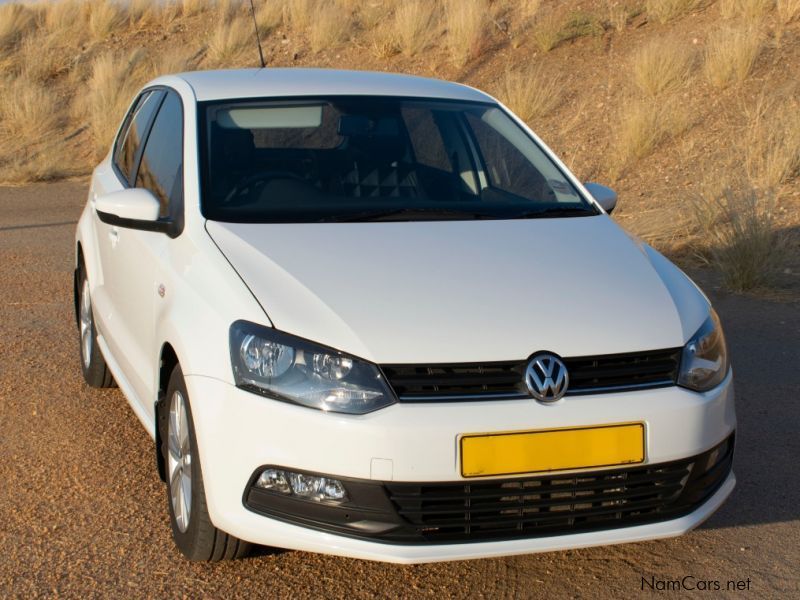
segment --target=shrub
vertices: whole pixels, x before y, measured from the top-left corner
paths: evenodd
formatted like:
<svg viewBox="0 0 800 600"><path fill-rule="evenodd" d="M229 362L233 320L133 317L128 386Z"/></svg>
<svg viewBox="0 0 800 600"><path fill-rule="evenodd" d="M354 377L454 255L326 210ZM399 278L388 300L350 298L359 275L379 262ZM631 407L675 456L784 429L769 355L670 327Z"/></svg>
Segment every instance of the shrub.
<svg viewBox="0 0 800 600"><path fill-rule="evenodd" d="M725 286L734 291L744 291L771 284L779 272L788 248L785 235L779 231L773 215L774 199L769 192L760 192L748 184L740 184L735 186L726 185L716 192L706 191L695 198L694 205L701 236L700 241L700 255L721 273Z"/></svg>
<svg viewBox="0 0 800 600"><path fill-rule="evenodd" d="M446 42L454 61L459 65L463 65L471 59L479 55L483 48L486 38L486 23L488 11L488 2L484 0L471 0L467 2L460 0L445 0L445 17L447 29Z"/></svg>
<svg viewBox="0 0 800 600"><path fill-rule="evenodd" d="M647 95L655 96L665 91L674 89L684 84L690 77L694 60L694 54L690 45L671 39L655 40L638 49L633 55L633 74L636 85Z"/></svg>
<svg viewBox="0 0 800 600"><path fill-rule="evenodd" d="M719 88L724 88L735 82L744 81L749 75L761 50L762 44L761 34L756 26L748 24L733 26L725 26L713 32L709 37L705 59L705 70L706 76L711 84Z"/></svg>
<svg viewBox="0 0 800 600"><path fill-rule="evenodd" d="M503 102L523 120L530 123L536 118L546 115L559 105L563 97L564 87L560 78L545 73L540 64L535 64L531 67L524 67L520 69L507 71L501 83L500 96Z"/></svg>
<svg viewBox="0 0 800 600"><path fill-rule="evenodd" d="M351 13L334 4L326 3L321 3L316 6L313 17L308 26L308 36L312 51L318 52L341 43L349 38L352 22Z"/></svg>
<svg viewBox="0 0 800 600"><path fill-rule="evenodd" d="M438 35L437 16L437 5L427 0L410 0L399 5L394 15L394 31L403 53L408 56L412 56L423 51L433 43Z"/></svg>
<svg viewBox="0 0 800 600"><path fill-rule="evenodd" d="M646 0L645 7L648 15L663 24L678 18L694 10L700 4L700 0Z"/></svg>

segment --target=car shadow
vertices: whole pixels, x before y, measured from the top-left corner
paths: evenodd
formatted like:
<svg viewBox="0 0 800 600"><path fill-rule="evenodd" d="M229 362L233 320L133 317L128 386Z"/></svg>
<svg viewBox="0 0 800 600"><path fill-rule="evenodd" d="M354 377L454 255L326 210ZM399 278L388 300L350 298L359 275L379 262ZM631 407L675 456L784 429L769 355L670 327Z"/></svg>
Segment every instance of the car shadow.
<svg viewBox="0 0 800 600"><path fill-rule="evenodd" d="M800 478L796 477L798 456L800 452L800 413L797 402L800 389L800 302L776 302L750 296L717 294L713 301L723 323L734 371L737 419L737 429L734 468L738 486L726 503L707 523L704 527L721 528L800 520Z"/></svg>

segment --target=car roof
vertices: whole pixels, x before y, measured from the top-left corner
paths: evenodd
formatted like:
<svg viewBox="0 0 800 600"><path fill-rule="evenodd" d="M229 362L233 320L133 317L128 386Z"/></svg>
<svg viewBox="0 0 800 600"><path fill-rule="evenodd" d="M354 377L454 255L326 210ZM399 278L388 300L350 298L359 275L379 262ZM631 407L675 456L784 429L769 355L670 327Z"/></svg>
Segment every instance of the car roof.
<svg viewBox="0 0 800 600"><path fill-rule="evenodd" d="M176 75L192 86L198 101L263 97L268 98L345 95L385 96L448 99L466 101L495 102L490 96L471 87L441 80L394 73L325 69L293 68L264 68L260 69L247 69L187 72Z"/></svg>

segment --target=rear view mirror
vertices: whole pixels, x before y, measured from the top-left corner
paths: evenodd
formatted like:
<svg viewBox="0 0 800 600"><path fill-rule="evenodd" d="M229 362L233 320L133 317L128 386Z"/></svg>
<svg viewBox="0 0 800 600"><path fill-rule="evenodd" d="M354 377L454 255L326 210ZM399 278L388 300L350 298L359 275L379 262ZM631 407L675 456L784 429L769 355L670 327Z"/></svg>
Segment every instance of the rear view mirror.
<svg viewBox="0 0 800 600"><path fill-rule="evenodd" d="M149 190L141 188L129 188L123 190L102 195L97 197L94 206L99 219L105 223L116 226L128 228L169 233L172 226L172 221L165 219L159 219L160 205L158 200Z"/></svg>
<svg viewBox="0 0 800 600"><path fill-rule="evenodd" d="M615 191L601 184L589 182L584 184L584 186L603 209L610 214L615 208L617 201L617 195Z"/></svg>

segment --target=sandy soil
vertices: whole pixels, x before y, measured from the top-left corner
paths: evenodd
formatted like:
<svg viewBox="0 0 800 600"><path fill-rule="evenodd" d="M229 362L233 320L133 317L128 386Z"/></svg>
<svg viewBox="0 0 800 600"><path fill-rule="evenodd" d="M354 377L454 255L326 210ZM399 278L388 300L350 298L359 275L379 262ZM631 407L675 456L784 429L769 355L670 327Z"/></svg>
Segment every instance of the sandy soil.
<svg viewBox="0 0 800 600"><path fill-rule="evenodd" d="M293 596L358 597L386 596L419 597L635 597L664 582L691 576L687 583L741 581L746 590L729 594L762 598L800 595L800 499L796 457L800 452L800 413L796 403L800 382L800 304L715 294L715 301L726 327L737 377L737 489L724 507L704 527L679 539L503 559L404 567L295 552L261 551L256 557L225 564L191 564L183 560L170 541L165 489L154 470L151 442L118 390L98 391L87 388L81 379L71 294L73 230L85 197L85 184L67 182L21 188L0 188L0 476L0 597L230 597Z"/></svg>

